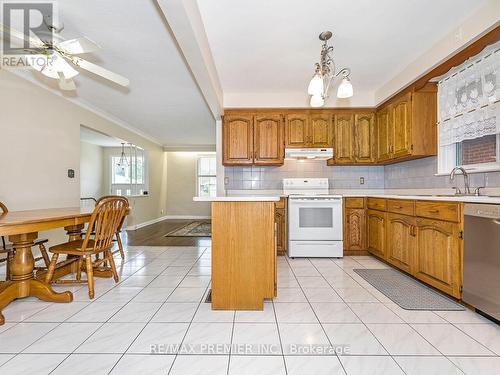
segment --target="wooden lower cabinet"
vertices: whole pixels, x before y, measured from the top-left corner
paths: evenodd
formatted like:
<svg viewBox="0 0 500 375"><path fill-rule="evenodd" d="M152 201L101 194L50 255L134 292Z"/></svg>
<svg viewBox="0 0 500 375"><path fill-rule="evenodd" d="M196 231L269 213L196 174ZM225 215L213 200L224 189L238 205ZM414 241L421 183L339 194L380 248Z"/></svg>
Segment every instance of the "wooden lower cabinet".
<svg viewBox="0 0 500 375"><path fill-rule="evenodd" d="M280 201L275 204L275 215L276 233L276 237L277 255L283 255L286 253L288 241L287 240L287 198L282 197Z"/></svg>
<svg viewBox="0 0 500 375"><path fill-rule="evenodd" d="M344 236L343 241L345 251L349 252L349 255L356 255L355 252L362 252L366 251L366 215L364 209L353 209L347 208L345 212L344 232Z"/></svg>
<svg viewBox="0 0 500 375"><path fill-rule="evenodd" d="M457 298L461 297L462 264L461 247L461 225L456 223L420 218L416 218L416 240L417 244L414 259L414 270L413 275L419 279Z"/></svg>
<svg viewBox="0 0 500 375"><path fill-rule="evenodd" d="M386 249L386 261L408 273L412 273L412 266L415 253L416 238L415 229L415 218L410 216L389 213L387 214Z"/></svg>
<svg viewBox="0 0 500 375"><path fill-rule="evenodd" d="M367 250L374 255L381 258L385 258L386 237L386 232L387 214L384 212L373 210L367 210Z"/></svg>

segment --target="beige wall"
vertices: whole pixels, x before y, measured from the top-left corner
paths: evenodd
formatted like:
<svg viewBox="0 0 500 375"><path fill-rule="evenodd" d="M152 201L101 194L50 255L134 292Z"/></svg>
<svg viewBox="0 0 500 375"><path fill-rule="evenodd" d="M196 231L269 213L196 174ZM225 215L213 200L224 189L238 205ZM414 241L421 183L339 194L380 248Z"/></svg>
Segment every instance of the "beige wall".
<svg viewBox="0 0 500 375"><path fill-rule="evenodd" d="M103 147L82 141L80 145L80 197L92 197L97 198L105 194L104 175L104 156Z"/></svg>
<svg viewBox="0 0 500 375"><path fill-rule="evenodd" d="M165 190L162 185L166 180L163 175L164 153L162 147L119 125L23 79L5 71L0 71L0 138L2 142L0 149L0 200L5 202L11 210L21 210L54 207L78 206L80 195L80 124L111 136L127 140L147 150L149 156L150 188L150 196L131 199L132 210L128 222L131 226L158 218L166 204ZM69 179L66 172L70 168L76 171L75 179Z"/></svg>
<svg viewBox="0 0 500 375"><path fill-rule="evenodd" d="M197 195L197 184L196 180L197 174L197 156L204 153L188 152L166 152L167 166L167 203L166 212L167 216L201 216L206 217L210 216L210 203L206 202L193 202L193 197Z"/></svg>

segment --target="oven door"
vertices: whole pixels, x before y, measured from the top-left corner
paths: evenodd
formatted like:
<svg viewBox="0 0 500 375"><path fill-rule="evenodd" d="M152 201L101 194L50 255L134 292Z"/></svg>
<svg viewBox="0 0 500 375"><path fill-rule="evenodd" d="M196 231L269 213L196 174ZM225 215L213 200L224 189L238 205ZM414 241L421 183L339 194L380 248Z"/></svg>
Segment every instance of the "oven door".
<svg viewBox="0 0 500 375"><path fill-rule="evenodd" d="M338 241L342 240L342 198L331 198L295 197L289 199L289 240L294 241L300 240L317 241Z"/></svg>

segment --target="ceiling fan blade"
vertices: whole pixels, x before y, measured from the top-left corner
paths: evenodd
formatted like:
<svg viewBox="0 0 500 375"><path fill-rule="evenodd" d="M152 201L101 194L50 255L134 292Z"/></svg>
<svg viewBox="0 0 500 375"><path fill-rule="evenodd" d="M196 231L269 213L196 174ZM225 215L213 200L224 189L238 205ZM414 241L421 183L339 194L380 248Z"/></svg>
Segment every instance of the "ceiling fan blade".
<svg viewBox="0 0 500 375"><path fill-rule="evenodd" d="M48 56L43 54L31 54L27 55L24 55L24 58L31 67L36 70L40 72L41 72L47 63Z"/></svg>
<svg viewBox="0 0 500 375"><path fill-rule="evenodd" d="M59 72L63 73L66 79L70 79L74 77L80 73L72 67L58 52L54 52L49 56L47 58L47 62L40 71L41 73L50 78L59 79Z"/></svg>
<svg viewBox="0 0 500 375"><path fill-rule="evenodd" d="M61 49L66 53L70 54L75 55L86 53L93 52L102 48L98 44L89 39L84 37L68 40L67 40L57 44L56 46Z"/></svg>
<svg viewBox="0 0 500 375"><path fill-rule="evenodd" d="M36 35L32 36L26 35L20 31L0 23L0 31L3 36L4 41L8 35L13 37L24 44L25 40L28 40L31 48L38 49L44 48L45 46L44 42L37 37Z"/></svg>
<svg viewBox="0 0 500 375"><path fill-rule="evenodd" d="M62 90L67 91L71 91L76 90L76 86L74 81L71 79L66 79L63 73L61 72L59 72L59 82L58 80L59 88Z"/></svg>
<svg viewBox="0 0 500 375"><path fill-rule="evenodd" d="M75 65L90 72L102 77L115 83L125 87L129 86L130 82L129 79L108 70L90 62L79 57L74 56L69 58Z"/></svg>

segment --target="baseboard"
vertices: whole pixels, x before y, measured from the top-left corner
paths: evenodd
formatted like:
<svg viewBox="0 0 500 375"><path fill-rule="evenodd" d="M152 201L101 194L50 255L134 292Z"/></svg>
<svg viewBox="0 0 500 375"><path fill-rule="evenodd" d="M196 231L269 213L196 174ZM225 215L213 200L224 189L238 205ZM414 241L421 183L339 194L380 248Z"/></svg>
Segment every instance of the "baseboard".
<svg viewBox="0 0 500 375"><path fill-rule="evenodd" d="M202 216L180 215L166 215L158 218L134 225L133 225L126 227L126 230L135 230L157 223L166 220L180 219L191 220L199 220L210 219L210 216Z"/></svg>

